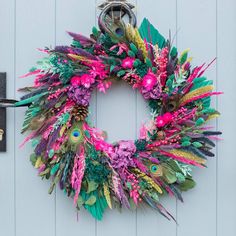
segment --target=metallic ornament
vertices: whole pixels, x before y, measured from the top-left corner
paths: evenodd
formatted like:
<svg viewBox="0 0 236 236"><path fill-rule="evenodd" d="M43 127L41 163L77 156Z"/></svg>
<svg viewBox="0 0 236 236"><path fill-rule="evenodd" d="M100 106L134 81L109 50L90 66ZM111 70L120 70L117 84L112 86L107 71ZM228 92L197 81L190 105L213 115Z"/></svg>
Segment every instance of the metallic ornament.
<svg viewBox="0 0 236 236"><path fill-rule="evenodd" d="M109 26L107 23L107 17L109 17L114 23L123 22L125 21L125 17L128 16L128 23L132 25L134 27L136 26L137 20L135 14L132 10L135 6L129 3L125 0L107 0L107 1L99 6L100 10L101 8L102 10L100 14L98 22L99 22L99 26L102 32L106 32ZM118 34L122 35L124 33L122 28L120 27L116 27L118 28L114 31Z"/></svg>

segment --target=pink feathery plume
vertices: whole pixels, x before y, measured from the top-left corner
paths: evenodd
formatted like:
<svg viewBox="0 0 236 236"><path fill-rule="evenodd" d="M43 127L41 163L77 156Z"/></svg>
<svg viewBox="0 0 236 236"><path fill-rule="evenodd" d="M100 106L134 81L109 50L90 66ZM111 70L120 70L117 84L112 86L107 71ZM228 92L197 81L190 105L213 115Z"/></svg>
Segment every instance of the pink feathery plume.
<svg viewBox="0 0 236 236"><path fill-rule="evenodd" d="M144 173L147 173L147 169L148 170L146 166L140 161L136 159L134 159L134 162L135 164L140 170L141 171Z"/></svg>
<svg viewBox="0 0 236 236"><path fill-rule="evenodd" d="M36 71L32 71L26 74L19 77L20 78L25 78L32 75L36 75L36 74L40 73L40 70L34 70Z"/></svg>
<svg viewBox="0 0 236 236"><path fill-rule="evenodd" d="M183 106L189 103L203 98L215 95L219 95L224 93L222 92L209 92L198 96L196 96L188 100L181 104L179 105L182 106Z"/></svg>
<svg viewBox="0 0 236 236"><path fill-rule="evenodd" d="M120 183L120 179L117 174L113 174L112 178L113 190L114 192L117 196L120 201L122 199L119 189Z"/></svg>
<svg viewBox="0 0 236 236"><path fill-rule="evenodd" d="M210 66L215 62L217 58L214 58L205 68L199 71L198 77L201 77Z"/></svg>
<svg viewBox="0 0 236 236"><path fill-rule="evenodd" d="M23 148L25 144L31 140L33 137L34 139L34 137L36 133L37 132L33 132L27 136L20 145L20 148Z"/></svg>
<svg viewBox="0 0 236 236"><path fill-rule="evenodd" d="M83 145L80 149L80 155L76 154L76 156L74 160L74 165L72 174L71 179L71 184L74 189L75 189L74 203L76 206L78 198L81 188L82 180L84 175L85 169L85 160L84 149Z"/></svg>
<svg viewBox="0 0 236 236"><path fill-rule="evenodd" d="M200 66L198 67L195 67L192 73L187 80L188 83L190 83L196 78L197 78L200 72L205 65L205 63Z"/></svg>

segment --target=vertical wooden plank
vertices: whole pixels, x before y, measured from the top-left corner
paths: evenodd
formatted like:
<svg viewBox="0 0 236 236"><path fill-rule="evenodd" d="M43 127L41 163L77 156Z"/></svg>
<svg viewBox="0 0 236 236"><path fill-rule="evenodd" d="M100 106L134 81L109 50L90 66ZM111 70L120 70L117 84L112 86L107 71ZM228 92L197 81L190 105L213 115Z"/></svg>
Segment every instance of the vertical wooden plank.
<svg viewBox="0 0 236 236"><path fill-rule="evenodd" d="M16 235L31 235L38 236L40 235L51 236L55 234L55 199L53 195L52 196L48 195L49 181L43 181L38 177L29 160L29 156L32 152L32 148L28 145L22 149L18 148L23 139L23 137L20 132L25 110L24 108L16 109L15 146L15 156L16 166L15 170L16 182ZM30 1L24 0L16 0L16 71L15 75L16 81L16 88L24 87L32 83L32 79L20 79L19 76L26 73L34 64L39 58L45 56L39 53L35 48L44 48L45 45L53 45L55 36L55 17L54 13L55 1L53 0ZM17 93L17 99L18 98L23 94Z"/></svg>
<svg viewBox="0 0 236 236"><path fill-rule="evenodd" d="M178 46L180 52L187 48L191 48L190 54L194 57L192 63L195 65L199 65L205 62L209 62L216 57L216 0L211 0L207 1L201 0L197 1L191 0L178 0L178 27L179 31L177 36ZM198 168L194 170L193 175L197 183L196 187L188 192L183 194L184 204L178 203L178 217L177 217L179 225L177 235L216 235L216 174L217 176L216 167L216 158L210 158L207 165L209 167L205 169L200 169ZM216 66L214 65L207 70L206 75L209 79L216 81ZM214 121L210 124L216 126L216 122ZM215 98L213 98L213 106L215 106Z"/></svg>
<svg viewBox="0 0 236 236"><path fill-rule="evenodd" d="M112 142L120 140L131 140L135 139L136 129L136 97L135 93L130 86L124 83L114 83L106 94L102 94L98 92L97 97L97 127L108 132L108 141ZM107 236L109 235L118 236L122 235L127 236L132 236L136 235L136 212L132 212L126 209L122 209L121 213L115 209L111 210L113 211L107 210L102 221L97 223L97 236ZM105 2L102 0L97 1L97 5L103 2ZM135 5L135 1L128 1Z"/></svg>
<svg viewBox="0 0 236 236"><path fill-rule="evenodd" d="M236 88L235 76L236 54L236 29L235 25L236 19L236 1L232 0L225 1L221 0L217 0L218 4L217 9L217 37L218 77L218 89L225 93L221 96L218 103L218 107L222 114L218 122L219 130L223 130L223 136L224 140L218 143L218 182L217 216L217 235L236 235L236 226L235 222L236 216L236 204L235 197L236 193L235 186L236 173L235 168L236 164L235 153L235 135L236 131L235 120L236 108L235 104L236 98L235 88Z"/></svg>
<svg viewBox="0 0 236 236"><path fill-rule="evenodd" d="M72 1L57 0L56 9L56 45L68 45L72 42L72 38L65 32L68 31L79 33L89 36L95 23L95 1L71 0ZM77 212L73 203L73 200L68 198L62 191L57 188L56 201L56 236L62 236L66 235L70 236L79 235L88 235L90 236L95 235L95 221L92 217L87 211L83 210L78 213L78 222L77 219ZM95 102L94 97L90 108L94 118L95 116Z"/></svg>
<svg viewBox="0 0 236 236"><path fill-rule="evenodd" d="M0 184L1 188L0 201L0 210L1 208L0 219L1 224L0 231L0 235L6 235L13 236L15 232L15 220L14 215L15 209L14 180L14 134L15 127L14 122L14 110L11 109L7 111L7 129L6 131L8 139L7 146L7 153L0 153ZM14 81L14 33L15 25L14 6L14 0L1 0L0 17L1 43L0 46L0 72L7 72L7 96L14 97L14 90L15 86Z"/></svg>
<svg viewBox="0 0 236 236"><path fill-rule="evenodd" d="M144 17L148 18L151 23L167 38L169 38L169 30L171 31L171 35L174 36L176 32L176 4L175 0L167 1L163 1L159 0L155 1L146 1L138 0L138 14L137 14L139 25ZM174 236L176 232L176 226L175 222L170 222L162 216L153 210L148 208L143 209L139 209L137 219L137 235L141 236L146 234L151 235L163 235ZM139 129L142 122L148 121L150 118L150 112L147 104L144 100L140 94L138 94L137 101L137 129ZM176 217L176 202L175 198L171 198L167 196L161 199L162 204L165 206L168 211L170 211L173 216Z"/></svg>

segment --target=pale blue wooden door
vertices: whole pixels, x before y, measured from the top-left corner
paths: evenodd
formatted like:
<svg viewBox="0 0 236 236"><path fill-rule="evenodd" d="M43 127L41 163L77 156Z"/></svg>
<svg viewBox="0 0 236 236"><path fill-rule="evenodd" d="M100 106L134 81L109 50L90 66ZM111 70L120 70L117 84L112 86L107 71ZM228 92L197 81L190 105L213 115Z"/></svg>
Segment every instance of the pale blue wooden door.
<svg viewBox="0 0 236 236"><path fill-rule="evenodd" d="M80 212L78 222L72 201L68 200L61 191L57 191L51 196L47 194L49 183L41 180L29 162L30 144L23 149L18 148L23 138L20 134L20 129L25 109L9 110L7 123L8 151L0 154L0 236L73 236L77 235L86 236L167 236L236 236L236 230L236 177L235 138L236 128L235 124L236 108L235 104L236 96L235 90L236 86L235 68L236 64L236 0L132 0L136 7L137 18L139 22L147 16L167 38L170 29L173 35L176 31L175 43L181 51L191 47L191 52L194 57L193 64L208 62L217 56L217 63L206 72L209 78L215 80L216 88L226 93L218 100L214 100L214 104L222 114L221 118L213 124L219 129L223 131L223 141L218 142L215 152L217 157L210 160L207 169L196 170L194 174L198 184L196 188L183 195L185 200L184 204L177 202L173 199L163 199L164 203L177 219L179 225L167 221L156 213L148 209L140 209L135 212L129 212L125 210L121 214L115 211L108 211L102 222L97 222L84 211ZM93 25L96 25L98 12L96 6L102 1L90 0L0 0L0 71L7 71L8 81L8 97L20 98L17 88L30 84L31 80L17 78L27 71L41 55L36 48L70 43L70 39L65 30L89 34ZM93 98L92 115L96 125L101 128L108 131L110 140L135 138L140 125L147 117L146 113L147 107L141 97L124 84L116 84L106 95L95 94Z"/></svg>

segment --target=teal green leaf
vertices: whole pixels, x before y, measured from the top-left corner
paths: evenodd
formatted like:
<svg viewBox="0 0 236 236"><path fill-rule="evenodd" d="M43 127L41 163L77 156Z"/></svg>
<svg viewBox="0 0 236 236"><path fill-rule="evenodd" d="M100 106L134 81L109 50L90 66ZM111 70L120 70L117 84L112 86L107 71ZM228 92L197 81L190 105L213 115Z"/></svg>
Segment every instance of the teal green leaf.
<svg viewBox="0 0 236 236"><path fill-rule="evenodd" d="M186 136L182 138L181 140L182 144L184 142L188 142L192 139L190 137Z"/></svg>
<svg viewBox="0 0 236 236"><path fill-rule="evenodd" d="M126 72L124 70L120 70L117 74L118 77L120 77L124 75L125 75Z"/></svg>
<svg viewBox="0 0 236 236"><path fill-rule="evenodd" d="M186 147L191 145L191 142L187 141L183 141L185 142L182 142L181 146Z"/></svg>
<svg viewBox="0 0 236 236"><path fill-rule="evenodd" d="M54 165L50 172L51 177L52 176L55 175L55 174L58 170L60 166L60 163L58 163Z"/></svg>
<svg viewBox="0 0 236 236"><path fill-rule="evenodd" d="M203 145L199 142L193 142L192 144L197 148L203 147L201 146Z"/></svg>
<svg viewBox="0 0 236 236"><path fill-rule="evenodd" d="M185 181L185 176L181 173L177 172L176 174L177 180L179 183L184 183Z"/></svg>
<svg viewBox="0 0 236 236"><path fill-rule="evenodd" d="M129 56L133 58L135 57L135 53L133 51L129 50L128 53Z"/></svg>
<svg viewBox="0 0 236 236"><path fill-rule="evenodd" d="M111 65L110 68L110 72L112 72L114 70L115 66L116 65Z"/></svg>
<svg viewBox="0 0 236 236"><path fill-rule="evenodd" d="M94 191L93 196L97 197L96 198L96 200L94 204L93 205L89 205L85 204L85 209L87 209L95 219L100 220L102 220L103 215L106 208L108 207L107 202L104 196L98 196L98 193ZM81 192L83 199L89 199L89 196L83 191Z"/></svg>
<svg viewBox="0 0 236 236"><path fill-rule="evenodd" d="M180 57L179 60L180 64L183 65L186 61L188 57L188 52L190 51L188 49L184 51L183 52Z"/></svg>
<svg viewBox="0 0 236 236"><path fill-rule="evenodd" d="M99 35L99 31L98 30L95 26L92 28L92 32L95 37L98 37Z"/></svg>
<svg viewBox="0 0 236 236"><path fill-rule="evenodd" d="M150 59L148 58L146 58L146 63L149 68L153 67L152 66L152 63Z"/></svg>
<svg viewBox="0 0 236 236"><path fill-rule="evenodd" d="M174 46L171 50L170 54L171 58L175 58L177 55L178 54L176 46L175 48Z"/></svg>
<svg viewBox="0 0 236 236"><path fill-rule="evenodd" d="M85 130L84 133L87 138L90 138L91 137L89 131L87 130Z"/></svg>
<svg viewBox="0 0 236 236"><path fill-rule="evenodd" d="M16 102L15 104L16 108L18 106L20 106L32 103L33 102L36 100L37 100L43 96L47 94L48 94L48 92L44 92L44 93L39 94L31 97L27 99Z"/></svg>
<svg viewBox="0 0 236 236"><path fill-rule="evenodd" d="M152 67L152 71L153 73L157 73L157 68L156 67Z"/></svg>
<svg viewBox="0 0 236 236"><path fill-rule="evenodd" d="M142 62L138 59L135 60L133 65L135 66L133 67L138 67L141 63Z"/></svg>
<svg viewBox="0 0 236 236"><path fill-rule="evenodd" d="M165 45L166 41L165 39L153 25L149 22L147 18L144 18L143 23L142 21L141 25L139 29L139 32L142 38L143 39L144 39L148 42L154 44L152 45L156 45L157 44L159 48L163 48Z"/></svg>
<svg viewBox="0 0 236 236"><path fill-rule="evenodd" d="M138 52L138 50L136 46L132 43L131 42L130 47L133 53L137 54Z"/></svg>
<svg viewBox="0 0 236 236"><path fill-rule="evenodd" d="M201 117L199 118L198 118L195 124L197 126L203 125L202 124L206 121Z"/></svg>
<svg viewBox="0 0 236 236"><path fill-rule="evenodd" d="M52 148L49 152L49 158L52 158L54 154L54 150Z"/></svg>

